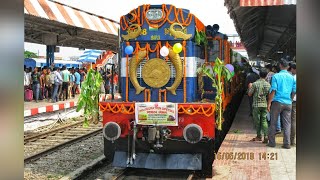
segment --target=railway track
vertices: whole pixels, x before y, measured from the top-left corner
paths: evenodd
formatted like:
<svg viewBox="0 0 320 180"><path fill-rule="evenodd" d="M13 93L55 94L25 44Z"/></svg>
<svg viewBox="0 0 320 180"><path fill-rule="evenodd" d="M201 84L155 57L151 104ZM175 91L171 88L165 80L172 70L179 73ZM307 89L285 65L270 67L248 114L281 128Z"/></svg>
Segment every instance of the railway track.
<svg viewBox="0 0 320 180"><path fill-rule="evenodd" d="M198 177L197 177L196 173L192 171L178 170L154 170L136 169L126 168L111 177L109 177L109 179L114 180L133 180L137 179L154 180L159 180L163 179L170 180L192 180L200 178Z"/></svg>
<svg viewBox="0 0 320 180"><path fill-rule="evenodd" d="M99 123L96 125L91 124L88 128L83 128L83 121L78 122L67 125L54 129L48 131L33 135L29 135L25 136L24 141L24 162L27 163L35 160L39 158L55 151L67 145L75 143L93 136L98 134L102 132L102 125Z"/></svg>
<svg viewBox="0 0 320 180"><path fill-rule="evenodd" d="M158 170L144 169L126 168L122 168L112 167L111 163L104 158L99 162L94 162L94 165L90 165L83 167L60 179L61 180L73 179L82 180L92 179L99 180L135 180L139 179L148 180L190 180L201 179L196 173L195 171L179 170ZM206 178L201 178L204 179Z"/></svg>

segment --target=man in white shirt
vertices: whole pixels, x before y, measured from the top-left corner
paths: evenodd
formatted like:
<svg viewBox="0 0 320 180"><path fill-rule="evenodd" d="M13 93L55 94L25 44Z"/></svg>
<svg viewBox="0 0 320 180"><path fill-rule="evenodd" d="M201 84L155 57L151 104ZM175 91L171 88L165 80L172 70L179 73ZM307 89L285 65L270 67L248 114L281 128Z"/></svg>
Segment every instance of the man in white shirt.
<svg viewBox="0 0 320 180"><path fill-rule="evenodd" d="M29 86L31 83L31 77L32 71L32 67L29 67L27 73L27 77L29 81Z"/></svg>
<svg viewBox="0 0 320 180"><path fill-rule="evenodd" d="M24 72L24 86L26 87L30 85L30 79L27 72L26 73L27 69L25 67Z"/></svg>
<svg viewBox="0 0 320 180"><path fill-rule="evenodd" d="M57 71L57 67L54 67L53 70L54 75L55 73L54 82L54 86L52 98L52 103L54 103L58 101L58 90L60 85L62 84L63 80L59 72Z"/></svg>
<svg viewBox="0 0 320 180"><path fill-rule="evenodd" d="M291 140L291 145L295 145L297 143L295 142L296 136L296 94L293 99L292 105L291 118L291 138L290 136ZM295 80L296 80L296 65L297 64L294 63L290 64L290 68L289 69Z"/></svg>

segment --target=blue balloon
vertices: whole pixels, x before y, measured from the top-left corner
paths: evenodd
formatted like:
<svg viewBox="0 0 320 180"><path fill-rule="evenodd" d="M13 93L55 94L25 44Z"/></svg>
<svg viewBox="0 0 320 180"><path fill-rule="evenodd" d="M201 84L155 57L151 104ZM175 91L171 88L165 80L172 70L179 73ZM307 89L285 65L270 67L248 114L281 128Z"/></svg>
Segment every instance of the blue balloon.
<svg viewBox="0 0 320 180"><path fill-rule="evenodd" d="M130 44L129 46L126 46L125 51L125 52L127 55L131 55L133 52L133 48Z"/></svg>

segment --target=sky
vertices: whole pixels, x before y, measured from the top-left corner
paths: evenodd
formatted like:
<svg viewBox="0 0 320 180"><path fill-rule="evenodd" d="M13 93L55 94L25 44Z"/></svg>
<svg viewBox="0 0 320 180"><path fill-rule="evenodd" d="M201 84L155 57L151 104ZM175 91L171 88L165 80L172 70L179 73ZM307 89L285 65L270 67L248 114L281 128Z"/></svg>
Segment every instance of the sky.
<svg viewBox="0 0 320 180"><path fill-rule="evenodd" d="M172 4L179 8L183 8L188 9L196 16L206 25L219 24L220 28L219 31L225 34L237 34L233 22L230 18L229 14L227 14L227 9L224 5L224 0L55 0L67 5L81 9L119 22L120 17L135 8L143 4ZM60 53L55 53L55 55L60 57L67 58L71 56L80 56L84 51L80 51L76 48L60 47ZM46 45L41 45L29 43L25 43L25 50L28 50L37 53L41 56L46 56Z"/></svg>

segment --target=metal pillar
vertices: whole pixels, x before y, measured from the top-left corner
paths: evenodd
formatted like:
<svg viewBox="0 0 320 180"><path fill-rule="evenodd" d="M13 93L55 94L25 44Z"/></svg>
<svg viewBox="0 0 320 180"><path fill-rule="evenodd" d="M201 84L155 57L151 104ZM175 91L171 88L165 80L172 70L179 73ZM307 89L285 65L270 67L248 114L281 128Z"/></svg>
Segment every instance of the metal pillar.
<svg viewBox="0 0 320 180"><path fill-rule="evenodd" d="M55 47L57 46L53 45L47 45L46 52L46 59L47 67L50 67L51 64L54 63L54 57Z"/></svg>

